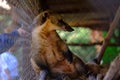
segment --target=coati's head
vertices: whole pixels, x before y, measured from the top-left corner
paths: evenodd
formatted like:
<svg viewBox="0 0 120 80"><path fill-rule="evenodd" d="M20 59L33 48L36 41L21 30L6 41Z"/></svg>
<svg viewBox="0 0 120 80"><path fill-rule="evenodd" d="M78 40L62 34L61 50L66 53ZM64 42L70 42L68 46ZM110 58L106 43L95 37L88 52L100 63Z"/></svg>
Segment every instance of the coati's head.
<svg viewBox="0 0 120 80"><path fill-rule="evenodd" d="M73 30L67 23L62 20L61 16L51 11L45 11L41 13L34 19L33 23L34 27L38 27L42 25L46 25L47 26L46 29L50 31L55 30L60 30L69 31L73 31Z"/></svg>

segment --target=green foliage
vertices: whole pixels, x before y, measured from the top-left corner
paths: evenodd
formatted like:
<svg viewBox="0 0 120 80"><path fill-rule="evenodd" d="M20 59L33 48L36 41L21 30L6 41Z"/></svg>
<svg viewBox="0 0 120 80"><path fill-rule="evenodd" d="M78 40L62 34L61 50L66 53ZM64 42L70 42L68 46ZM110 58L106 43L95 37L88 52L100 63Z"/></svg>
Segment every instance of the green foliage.
<svg viewBox="0 0 120 80"><path fill-rule="evenodd" d="M103 64L108 64L118 55L120 51L120 47L115 47L117 46L111 47L108 46L106 50L102 60L103 60ZM119 32L119 30L117 29L113 32L113 36L116 36L116 37L111 37L110 42L111 43L116 43L116 38L117 36L118 38ZM108 32L103 32L103 36L106 37L107 33Z"/></svg>
<svg viewBox="0 0 120 80"><path fill-rule="evenodd" d="M62 39L66 41L66 43L79 43L77 44L82 43L89 43L90 41L90 33L91 33L90 29L84 28L74 28L74 30L75 31L71 32L57 31ZM85 47L81 46L69 46L70 50L76 55L81 58L86 62L89 61L95 57L96 50L94 46L83 46Z"/></svg>
<svg viewBox="0 0 120 80"><path fill-rule="evenodd" d="M67 43L88 43L90 40L90 30L89 29L81 28L74 28L74 30L75 31L71 32L57 31L62 39L68 40L67 41Z"/></svg>
<svg viewBox="0 0 120 80"><path fill-rule="evenodd" d="M90 41L90 33L91 33L90 29L82 28L74 28L74 30L75 31L71 32L57 31L62 39L66 41L66 43L79 43L77 44L82 43L89 43ZM95 46L69 46L70 50L76 55L81 58L86 62L91 60L96 56L95 53L96 55L96 50ZM104 55L102 60L103 62L103 64L108 64L117 56L120 51L120 47L116 47L117 46L113 47L107 47L107 48ZM111 37L110 42L111 43L115 43L116 41L116 37L120 36L119 35L119 31L120 30L116 29L113 34L113 36L117 36L115 37ZM107 34L107 32L103 32L103 37L105 38Z"/></svg>
<svg viewBox="0 0 120 80"><path fill-rule="evenodd" d="M110 40L110 43L116 43L116 38L119 37L119 32L120 30L119 29L115 29L113 33L113 35ZM107 32L105 32L107 31L103 32L103 37L105 38L107 36Z"/></svg>
<svg viewBox="0 0 120 80"><path fill-rule="evenodd" d="M120 47L107 47L107 48L103 57L103 64L109 64L114 58L115 60L115 57L119 54L120 50Z"/></svg>
<svg viewBox="0 0 120 80"><path fill-rule="evenodd" d="M11 21L10 22L11 17L7 15L0 15L0 33L3 33L5 28L10 25Z"/></svg>
<svg viewBox="0 0 120 80"><path fill-rule="evenodd" d="M90 47L85 47L75 46L71 46L69 47L72 52L86 62L87 62L95 58L95 55L96 51L95 47L91 46L92 47L88 46Z"/></svg>
<svg viewBox="0 0 120 80"><path fill-rule="evenodd" d="M115 29L114 34L117 38L119 36L119 32L120 30L119 29Z"/></svg>

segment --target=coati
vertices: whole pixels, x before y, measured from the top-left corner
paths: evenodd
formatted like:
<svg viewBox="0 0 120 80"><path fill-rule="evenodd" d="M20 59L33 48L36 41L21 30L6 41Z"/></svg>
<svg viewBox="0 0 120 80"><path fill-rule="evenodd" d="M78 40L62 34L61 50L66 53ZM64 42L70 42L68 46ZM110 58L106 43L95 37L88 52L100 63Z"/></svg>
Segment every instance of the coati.
<svg viewBox="0 0 120 80"><path fill-rule="evenodd" d="M76 80L74 79L80 80L79 77L82 74L86 73L87 71L85 67L86 67L84 63L81 59L78 58L74 55L72 53L69 49L66 44L58 35L56 31L56 30L73 31L73 29L65 22L63 20L60 15L57 14L51 11L45 11L41 13L34 19L32 26L34 27L32 31L32 45L31 58L31 62L32 66L36 73L40 75L40 79L38 80L46 80L48 77L53 80L53 79L64 80L60 77L66 76L66 75L72 79Z"/></svg>

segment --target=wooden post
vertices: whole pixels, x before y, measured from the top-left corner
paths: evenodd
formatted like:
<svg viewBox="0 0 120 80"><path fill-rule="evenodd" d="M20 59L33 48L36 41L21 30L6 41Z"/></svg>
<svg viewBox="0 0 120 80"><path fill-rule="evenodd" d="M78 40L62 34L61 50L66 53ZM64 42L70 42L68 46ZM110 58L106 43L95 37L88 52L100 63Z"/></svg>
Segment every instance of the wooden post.
<svg viewBox="0 0 120 80"><path fill-rule="evenodd" d="M109 42L114 30L119 22L120 16L120 5L119 7L116 14L114 19L112 23L110 24L110 28L106 37L104 41L100 52L97 56L96 58L98 63L99 64L103 56Z"/></svg>

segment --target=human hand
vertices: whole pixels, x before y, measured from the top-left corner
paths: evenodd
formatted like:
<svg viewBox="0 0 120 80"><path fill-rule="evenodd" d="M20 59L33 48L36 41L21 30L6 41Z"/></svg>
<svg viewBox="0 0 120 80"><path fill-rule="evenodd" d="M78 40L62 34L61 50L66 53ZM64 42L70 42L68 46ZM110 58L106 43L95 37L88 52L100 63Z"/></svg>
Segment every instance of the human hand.
<svg viewBox="0 0 120 80"><path fill-rule="evenodd" d="M22 37L26 37L30 36L30 33L23 29L24 28L20 28L17 30L20 36Z"/></svg>

